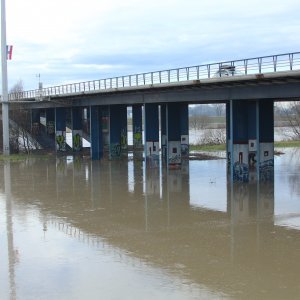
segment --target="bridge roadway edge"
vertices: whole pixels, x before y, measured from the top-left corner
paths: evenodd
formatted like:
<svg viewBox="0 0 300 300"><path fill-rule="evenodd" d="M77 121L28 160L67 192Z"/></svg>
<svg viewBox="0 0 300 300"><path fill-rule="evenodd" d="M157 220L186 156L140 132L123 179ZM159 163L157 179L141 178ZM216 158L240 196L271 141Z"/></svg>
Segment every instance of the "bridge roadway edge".
<svg viewBox="0 0 300 300"><path fill-rule="evenodd" d="M11 109L15 106L22 106L30 109L37 108L42 108L72 106L82 106L124 104L128 105L150 103L187 102L191 104L226 102L230 100L256 100L269 99L281 101L294 100L300 100L300 71L292 72L280 72L273 74L248 75L248 76L224 78L215 78L203 80L194 80L168 84L159 84L142 86L126 88L122 88L72 94L68 94L46 97L41 102L31 98L30 101L11 101Z"/></svg>

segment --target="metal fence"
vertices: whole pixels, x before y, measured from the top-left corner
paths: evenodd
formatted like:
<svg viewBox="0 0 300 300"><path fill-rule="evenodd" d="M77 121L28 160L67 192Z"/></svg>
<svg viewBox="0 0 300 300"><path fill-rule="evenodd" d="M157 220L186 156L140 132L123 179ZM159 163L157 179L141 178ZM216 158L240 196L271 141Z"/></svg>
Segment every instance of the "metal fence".
<svg viewBox="0 0 300 300"><path fill-rule="evenodd" d="M214 63L188 67L136 74L96 80L69 84L44 88L40 90L32 90L16 93L9 94L9 100L24 100L41 99L45 97L63 95L69 95L87 92L93 92L116 89L120 88L135 87L158 84L165 84L193 80L200 80L228 76L240 76L254 74L262 74L275 72L300 70L300 52L291 53L260 57Z"/></svg>

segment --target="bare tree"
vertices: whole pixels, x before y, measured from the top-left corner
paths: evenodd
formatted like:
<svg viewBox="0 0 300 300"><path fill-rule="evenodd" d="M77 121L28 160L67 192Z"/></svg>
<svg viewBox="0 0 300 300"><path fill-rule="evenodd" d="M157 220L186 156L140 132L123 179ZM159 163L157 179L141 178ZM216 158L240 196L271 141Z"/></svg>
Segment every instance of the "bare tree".
<svg viewBox="0 0 300 300"><path fill-rule="evenodd" d="M218 116L220 116L224 115L225 109L225 104L223 103L217 103L219 104L214 104L216 112L217 117Z"/></svg>
<svg viewBox="0 0 300 300"><path fill-rule="evenodd" d="M295 140L299 140L300 138L300 103L296 101L292 101L292 102L280 104L279 109L280 116L281 116L283 120L285 120L292 131L292 135L287 136Z"/></svg>
<svg viewBox="0 0 300 300"><path fill-rule="evenodd" d="M32 139L30 134L31 130L31 114L30 110L27 110L20 106L18 107L14 107L10 112L10 145L12 152L24 151L29 154L32 149L36 148L36 146ZM10 93L14 93L16 97L23 92L23 83L20 79L10 90Z"/></svg>
<svg viewBox="0 0 300 300"><path fill-rule="evenodd" d="M209 117L204 115L194 115L189 117L189 125L191 129L198 130L206 128L209 122Z"/></svg>

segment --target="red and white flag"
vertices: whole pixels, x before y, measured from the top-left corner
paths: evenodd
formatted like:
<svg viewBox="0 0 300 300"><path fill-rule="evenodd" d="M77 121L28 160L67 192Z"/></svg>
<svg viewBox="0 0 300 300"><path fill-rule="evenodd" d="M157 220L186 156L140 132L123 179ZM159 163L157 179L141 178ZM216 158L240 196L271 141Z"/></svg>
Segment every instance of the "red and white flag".
<svg viewBox="0 0 300 300"><path fill-rule="evenodd" d="M7 54L7 60L11 60L12 58L13 46L12 45L8 45L6 46Z"/></svg>

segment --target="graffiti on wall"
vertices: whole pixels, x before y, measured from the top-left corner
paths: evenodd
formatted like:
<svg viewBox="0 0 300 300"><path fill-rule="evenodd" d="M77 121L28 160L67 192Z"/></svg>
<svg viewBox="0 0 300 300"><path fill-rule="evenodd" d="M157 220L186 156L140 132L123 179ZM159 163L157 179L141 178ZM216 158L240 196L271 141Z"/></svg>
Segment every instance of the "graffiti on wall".
<svg viewBox="0 0 300 300"><path fill-rule="evenodd" d="M233 180L235 181L248 182L249 178L249 168L247 164L238 161L234 163L233 168Z"/></svg>
<svg viewBox="0 0 300 300"><path fill-rule="evenodd" d="M181 155L184 157L188 157L189 153L189 136L187 135L182 135L181 138Z"/></svg>
<svg viewBox="0 0 300 300"><path fill-rule="evenodd" d="M66 151L66 132L64 131L57 131L56 134L56 150L59 151Z"/></svg>
<svg viewBox="0 0 300 300"><path fill-rule="evenodd" d="M82 148L82 130L73 130L72 134L73 138L73 150L76 151L80 151Z"/></svg>
<svg viewBox="0 0 300 300"><path fill-rule="evenodd" d="M136 126L134 127L133 138L133 144L134 148L142 148L142 131L140 126Z"/></svg>
<svg viewBox="0 0 300 300"><path fill-rule="evenodd" d="M272 143L261 143L260 146L260 161L259 166L260 178L262 181L266 181L273 180L274 176L274 144Z"/></svg>
<svg viewBox="0 0 300 300"><path fill-rule="evenodd" d="M162 157L164 157L166 160L167 156L167 137L164 133L161 137L161 145L162 151L161 149Z"/></svg>
<svg viewBox="0 0 300 300"><path fill-rule="evenodd" d="M54 134L55 130L55 128L54 121L48 121L47 124L47 134L52 135L50 134Z"/></svg>
<svg viewBox="0 0 300 300"><path fill-rule="evenodd" d="M125 150L126 148L127 150L127 129L125 128L124 127L121 131L121 149Z"/></svg>
<svg viewBox="0 0 300 300"><path fill-rule="evenodd" d="M121 145L118 143L111 143L110 146L110 158L120 158L121 154Z"/></svg>
<svg viewBox="0 0 300 300"><path fill-rule="evenodd" d="M171 165L180 165L181 163L181 142L179 141L169 141L168 145L169 151L168 164Z"/></svg>

